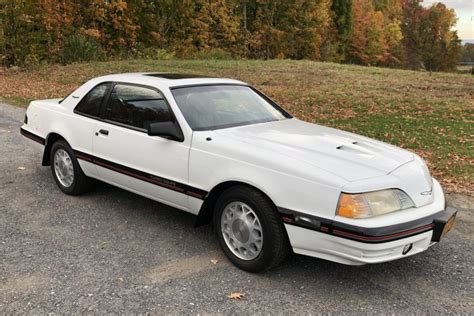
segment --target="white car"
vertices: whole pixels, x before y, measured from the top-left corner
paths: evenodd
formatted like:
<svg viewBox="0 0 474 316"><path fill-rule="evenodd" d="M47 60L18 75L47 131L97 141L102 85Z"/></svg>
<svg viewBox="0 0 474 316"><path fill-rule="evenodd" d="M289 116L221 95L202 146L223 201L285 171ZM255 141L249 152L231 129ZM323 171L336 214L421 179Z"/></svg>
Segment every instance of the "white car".
<svg viewBox="0 0 474 316"><path fill-rule="evenodd" d="M456 210L446 207L443 191L439 183L431 177L424 161L413 153L378 141L350 133L301 121L293 117L263 94L241 81L171 73L132 73L105 76L90 80L65 98L33 101L28 107L20 133L43 146L42 166L50 165L57 185L65 194L78 195L90 189L94 178L197 215L197 225L213 222L221 247L230 260L241 269L256 272L276 266L291 252L351 265L386 262L422 252L438 241L453 226Z"/></svg>

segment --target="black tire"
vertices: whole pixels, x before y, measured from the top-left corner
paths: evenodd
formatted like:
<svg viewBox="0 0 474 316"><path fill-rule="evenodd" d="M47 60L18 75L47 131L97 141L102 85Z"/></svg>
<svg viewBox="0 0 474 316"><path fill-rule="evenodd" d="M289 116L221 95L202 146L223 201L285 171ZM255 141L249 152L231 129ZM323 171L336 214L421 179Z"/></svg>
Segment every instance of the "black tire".
<svg viewBox="0 0 474 316"><path fill-rule="evenodd" d="M281 219L273 203L261 192L241 184L230 188L223 192L216 202L213 219L215 231L222 249L231 262L241 269L250 272L259 272L271 269L283 262L290 252L290 246L287 234ZM238 257L231 251L226 243L222 233L221 224L221 217L225 207L233 202L242 202L248 205L256 214L261 224L263 231L263 242L261 251L256 258L249 260L245 260Z"/></svg>
<svg viewBox="0 0 474 316"><path fill-rule="evenodd" d="M82 170L70 146L64 140L60 139L55 142L52 146L50 154L51 170L56 183L63 193L70 195L80 195L91 190L93 188L94 184L93 180L85 175ZM70 157L73 167L74 173L74 177L72 182L70 186L65 186L61 183L56 174L55 169L54 156L56 152L61 149L65 150Z"/></svg>

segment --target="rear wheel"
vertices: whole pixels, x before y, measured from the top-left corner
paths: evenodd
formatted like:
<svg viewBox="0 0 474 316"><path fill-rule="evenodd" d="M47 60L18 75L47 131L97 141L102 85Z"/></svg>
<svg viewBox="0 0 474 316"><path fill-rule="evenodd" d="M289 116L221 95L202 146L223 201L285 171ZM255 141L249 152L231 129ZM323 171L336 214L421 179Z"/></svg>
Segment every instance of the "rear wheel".
<svg viewBox="0 0 474 316"><path fill-rule="evenodd" d="M250 272L257 272L269 269L278 265L286 258L290 250L289 244L285 229L278 215L272 202L261 192L243 185L233 187L224 192L218 199L214 213L214 226L221 246L225 254L237 267Z"/></svg>
<svg viewBox="0 0 474 316"><path fill-rule="evenodd" d="M50 159L53 176L59 188L65 193L69 195L79 195L88 191L93 187L93 181L85 175L80 167L76 158L70 146L63 140L58 140L52 146Z"/></svg>

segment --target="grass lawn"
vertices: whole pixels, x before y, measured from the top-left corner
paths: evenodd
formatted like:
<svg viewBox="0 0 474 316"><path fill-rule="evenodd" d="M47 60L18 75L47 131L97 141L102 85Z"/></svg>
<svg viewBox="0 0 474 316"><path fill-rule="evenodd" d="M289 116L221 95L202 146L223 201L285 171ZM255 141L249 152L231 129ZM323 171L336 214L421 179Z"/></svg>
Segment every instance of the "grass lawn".
<svg viewBox="0 0 474 316"><path fill-rule="evenodd" d="M25 71L9 69L0 74L0 99L19 106L25 106L33 99L63 97L79 85L92 77L112 73L140 71L158 71L195 73L240 79L254 85L275 100L292 114L300 119L357 133L413 150L427 160L433 175L442 181L447 191L474 193L474 76L468 74L430 73L305 61L274 60L270 61L202 61L171 60L167 61L135 60L129 61L101 62L63 66L49 65Z"/></svg>

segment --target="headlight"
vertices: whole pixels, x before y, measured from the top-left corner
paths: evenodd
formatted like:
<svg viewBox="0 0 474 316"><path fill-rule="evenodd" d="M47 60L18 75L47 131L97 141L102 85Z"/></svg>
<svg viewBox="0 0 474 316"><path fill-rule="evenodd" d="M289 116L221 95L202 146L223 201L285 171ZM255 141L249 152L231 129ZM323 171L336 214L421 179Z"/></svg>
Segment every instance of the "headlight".
<svg viewBox="0 0 474 316"><path fill-rule="evenodd" d="M414 207L414 204L410 197L403 191L396 189L391 189L387 190L384 190L358 194L341 193L337 210L337 215L350 218L368 218L392 212L409 208Z"/></svg>

